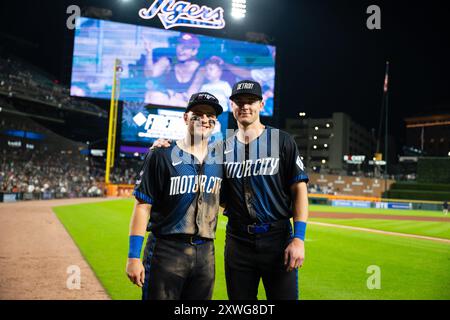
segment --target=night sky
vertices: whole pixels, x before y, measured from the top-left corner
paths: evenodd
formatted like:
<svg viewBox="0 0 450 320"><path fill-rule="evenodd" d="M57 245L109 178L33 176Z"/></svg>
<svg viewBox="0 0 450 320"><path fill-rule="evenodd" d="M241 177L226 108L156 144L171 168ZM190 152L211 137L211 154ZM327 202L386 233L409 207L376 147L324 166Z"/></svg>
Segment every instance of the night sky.
<svg viewBox="0 0 450 320"><path fill-rule="evenodd" d="M450 13L446 1L383 1L305 0L301 1L247 0L248 8L247 17L242 21L233 20L229 15L231 1L220 0L212 1L195 0L194 3L215 7L221 5L225 10L227 25L224 30L206 31L195 29L177 29L208 35L245 40L245 33L249 31L265 33L277 48L277 98L278 120L281 126L284 118L297 116L301 110L311 117L328 117L333 112L345 112L367 129L378 128L386 59L390 61L389 102L390 114L390 133L396 137L397 145L403 145L405 133L403 117L436 111L450 112ZM137 9L148 7L151 1L133 0L124 3L119 0L84 0L28 0L24 1L2 1L0 5L0 42L8 46L8 50L42 68L64 84L69 82L73 33L66 29L66 9L69 4L90 5L112 9L114 14L111 20L163 28L159 20L144 21L137 16ZM370 30L366 28L367 7L373 3L381 7L381 30Z"/></svg>

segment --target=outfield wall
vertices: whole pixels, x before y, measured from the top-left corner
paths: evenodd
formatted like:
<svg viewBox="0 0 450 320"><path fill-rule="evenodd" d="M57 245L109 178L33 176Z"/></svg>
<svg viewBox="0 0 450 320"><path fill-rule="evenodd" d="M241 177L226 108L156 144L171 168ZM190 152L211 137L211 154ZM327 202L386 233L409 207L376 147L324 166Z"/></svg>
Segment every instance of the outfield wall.
<svg viewBox="0 0 450 320"><path fill-rule="evenodd" d="M397 199L393 198L370 197L356 196L334 195L313 194L309 193L308 196L310 204L318 204L342 207L367 208L388 209L415 210L442 210L442 202L438 201L414 200Z"/></svg>
<svg viewBox="0 0 450 320"><path fill-rule="evenodd" d="M348 207L371 208L385 209L420 210L442 210L442 203L437 201L423 201L399 199L391 199L371 196L345 195L332 195L309 193L308 195L310 204L320 204L333 206ZM107 196L114 197L131 197L135 185L126 185L122 184L118 185L111 184L106 187Z"/></svg>

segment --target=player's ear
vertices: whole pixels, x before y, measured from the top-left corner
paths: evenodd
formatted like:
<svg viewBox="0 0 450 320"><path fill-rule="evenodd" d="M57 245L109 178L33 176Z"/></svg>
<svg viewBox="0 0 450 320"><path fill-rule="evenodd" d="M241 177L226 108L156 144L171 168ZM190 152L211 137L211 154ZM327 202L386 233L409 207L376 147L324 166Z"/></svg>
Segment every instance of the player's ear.
<svg viewBox="0 0 450 320"><path fill-rule="evenodd" d="M183 118L186 124L188 125L189 123L189 114L188 113L184 113L183 116Z"/></svg>
<svg viewBox="0 0 450 320"><path fill-rule="evenodd" d="M232 110L233 110L237 107L236 103L232 100L230 98L229 102L230 100L230 105Z"/></svg>
<svg viewBox="0 0 450 320"><path fill-rule="evenodd" d="M261 100L260 103L259 111L262 111L263 110L265 105L265 101L263 100Z"/></svg>

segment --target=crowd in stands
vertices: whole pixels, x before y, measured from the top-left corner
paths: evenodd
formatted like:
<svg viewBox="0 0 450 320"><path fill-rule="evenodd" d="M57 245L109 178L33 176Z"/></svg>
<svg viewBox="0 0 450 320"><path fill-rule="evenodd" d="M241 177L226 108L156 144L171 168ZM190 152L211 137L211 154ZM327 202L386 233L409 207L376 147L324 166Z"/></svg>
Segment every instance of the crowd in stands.
<svg viewBox="0 0 450 320"><path fill-rule="evenodd" d="M105 163L103 158L99 158L89 155L88 145L70 140L55 133L28 117L2 113L0 120L0 193L16 193L24 194L35 199L42 199L44 194L52 197L56 194L61 197L100 196L104 194ZM139 158L124 159L119 157L110 175L110 182L118 184L134 184L137 171L143 160ZM37 133L43 138L32 140L15 135L11 135L10 131L14 132Z"/></svg>
<svg viewBox="0 0 450 320"><path fill-rule="evenodd" d="M60 152L39 149L29 150L19 149L13 150L1 149L0 180L1 192L26 193L59 193L69 197L86 196L99 196L103 195L102 186L102 178L91 174L89 163L89 159L79 153L69 150Z"/></svg>
<svg viewBox="0 0 450 320"><path fill-rule="evenodd" d="M116 165L111 173L110 179L115 183L119 184L123 184L134 185L135 183L137 172L142 162L141 160L131 159L120 159Z"/></svg>
<svg viewBox="0 0 450 320"><path fill-rule="evenodd" d="M71 150L67 151L29 150L18 149L14 150L1 149L0 174L0 192L7 193L30 193L37 194L49 192L50 193L58 193L65 197L96 196L101 196L105 193L103 189L104 181L105 169L93 163L92 157L86 156ZM110 179L111 183L133 185L135 182L137 169L140 164L140 161L121 160L111 172Z"/></svg>
<svg viewBox="0 0 450 320"><path fill-rule="evenodd" d="M142 163L143 160L139 158L131 158L125 159L121 158L116 161L114 168L110 172L110 182L117 184L130 185L134 185L135 183L137 172ZM104 161L97 162L90 156L90 172L91 176L102 178L104 181L105 173L105 165Z"/></svg>
<svg viewBox="0 0 450 320"><path fill-rule="evenodd" d="M321 185L312 183L308 183L308 193L317 194L322 194L335 195L339 194L335 191L333 187L330 187L326 185Z"/></svg>
<svg viewBox="0 0 450 320"><path fill-rule="evenodd" d="M25 99L31 99L46 104L61 108L73 110L73 111L94 113L103 117L107 117L106 111L87 101L78 99L71 97L69 89L60 85L51 79L49 75L30 65L17 59L5 58L0 57L0 92L10 97L19 95Z"/></svg>

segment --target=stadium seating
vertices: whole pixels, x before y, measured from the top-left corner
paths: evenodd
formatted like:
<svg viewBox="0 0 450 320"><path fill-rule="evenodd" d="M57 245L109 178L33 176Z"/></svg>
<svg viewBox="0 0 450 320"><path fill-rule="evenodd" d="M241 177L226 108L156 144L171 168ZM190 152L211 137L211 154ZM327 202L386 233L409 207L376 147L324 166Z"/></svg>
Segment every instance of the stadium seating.
<svg viewBox="0 0 450 320"><path fill-rule="evenodd" d="M384 180L373 178L350 176L313 173L309 175L310 180L308 188L310 193L334 195L365 196L363 197L381 197L385 187L384 184ZM387 188L389 189L390 185L395 181L391 180L387 180Z"/></svg>
<svg viewBox="0 0 450 320"><path fill-rule="evenodd" d="M108 112L89 102L71 97L69 90L55 83L51 80L51 76L29 64L17 58L4 58L0 57L0 94L9 97L19 97L23 99L41 103L58 108L79 112L87 113L106 118Z"/></svg>

